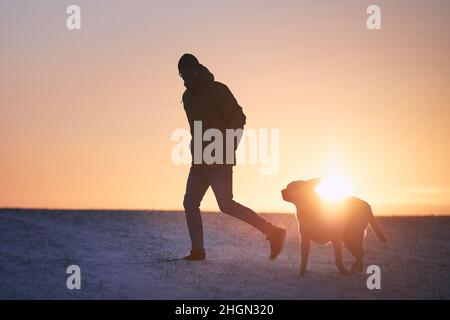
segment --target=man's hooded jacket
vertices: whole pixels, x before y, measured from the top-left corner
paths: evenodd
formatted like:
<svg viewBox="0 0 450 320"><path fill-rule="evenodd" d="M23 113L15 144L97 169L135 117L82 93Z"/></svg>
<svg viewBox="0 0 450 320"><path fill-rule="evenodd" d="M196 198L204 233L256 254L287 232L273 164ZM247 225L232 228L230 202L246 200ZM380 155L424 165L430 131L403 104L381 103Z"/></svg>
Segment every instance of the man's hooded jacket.
<svg viewBox="0 0 450 320"><path fill-rule="evenodd" d="M193 167L200 169L206 169L226 165L226 129L243 129L246 121L246 117L242 109L228 87L224 84L214 80L214 75L204 66L200 64L200 68L198 76L192 83L187 86L182 98L184 107L189 123L192 137L190 146L191 150ZM222 134L223 139L222 144L223 146L222 159L221 163L208 164L203 157L203 151L212 141L203 141L203 133L207 130L213 128L218 129ZM202 158L201 163L198 164L194 163L194 139L196 138L203 142L201 151L197 150L195 152L201 152ZM202 121L202 137L194 137L194 121ZM237 139L234 139L234 149L228 152L233 152L232 163L227 163L234 166L236 160L235 153L237 146Z"/></svg>

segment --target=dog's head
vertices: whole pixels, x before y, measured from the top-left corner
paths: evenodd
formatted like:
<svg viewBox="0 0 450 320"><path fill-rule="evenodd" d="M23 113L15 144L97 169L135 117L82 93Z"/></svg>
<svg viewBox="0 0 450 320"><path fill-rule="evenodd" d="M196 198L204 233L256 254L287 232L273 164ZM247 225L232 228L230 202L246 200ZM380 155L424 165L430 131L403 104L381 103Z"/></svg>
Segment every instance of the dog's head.
<svg viewBox="0 0 450 320"><path fill-rule="evenodd" d="M300 180L289 183L286 188L281 191L283 200L292 203L298 207L309 204L317 199L317 194L315 190L318 185L322 180L322 178L315 178L317 179L305 180Z"/></svg>

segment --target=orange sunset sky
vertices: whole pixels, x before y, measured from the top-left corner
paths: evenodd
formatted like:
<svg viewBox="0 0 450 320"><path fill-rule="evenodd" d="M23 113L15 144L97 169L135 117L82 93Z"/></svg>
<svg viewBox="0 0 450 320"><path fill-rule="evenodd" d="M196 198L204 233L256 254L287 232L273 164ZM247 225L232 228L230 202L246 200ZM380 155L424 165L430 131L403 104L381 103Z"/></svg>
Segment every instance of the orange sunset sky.
<svg viewBox="0 0 450 320"><path fill-rule="evenodd" d="M313 178L331 173L344 175L351 184L353 194L370 202L376 214L450 214L450 61L450 1L360 1L100 1L48 1L0 0L0 207L164 209L182 209L182 202L189 165L175 165L171 160L171 151L175 144L170 138L173 129L189 127L180 101L184 88L177 69L178 58L185 52L193 53L215 76L216 80L228 85L247 116L247 128L280 130L279 171L273 175L260 175L261 165L239 165L234 170L234 199L260 212L293 212L294 208L281 200L280 190L292 180ZM371 3L381 6L382 30L369 31L366 26L366 9ZM75 3L81 7L81 30L66 29L66 7ZM219 210L210 189L201 205L204 210Z"/></svg>

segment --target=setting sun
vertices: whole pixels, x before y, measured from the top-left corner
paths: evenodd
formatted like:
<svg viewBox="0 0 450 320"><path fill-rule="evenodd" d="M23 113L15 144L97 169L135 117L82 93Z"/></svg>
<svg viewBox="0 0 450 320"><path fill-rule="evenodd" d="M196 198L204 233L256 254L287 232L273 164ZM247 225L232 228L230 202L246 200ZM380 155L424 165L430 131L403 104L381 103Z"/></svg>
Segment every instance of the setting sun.
<svg viewBox="0 0 450 320"><path fill-rule="evenodd" d="M320 196L326 200L331 201L337 201L342 199L350 195L350 185L348 181L345 177L341 176L330 176L324 178L315 190Z"/></svg>

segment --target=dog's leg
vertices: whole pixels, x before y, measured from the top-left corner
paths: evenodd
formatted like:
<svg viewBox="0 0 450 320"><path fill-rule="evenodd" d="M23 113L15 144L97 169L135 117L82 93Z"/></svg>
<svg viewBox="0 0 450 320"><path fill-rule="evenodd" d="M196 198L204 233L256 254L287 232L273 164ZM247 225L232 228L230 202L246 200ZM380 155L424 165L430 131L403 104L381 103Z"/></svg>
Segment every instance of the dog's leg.
<svg viewBox="0 0 450 320"><path fill-rule="evenodd" d="M349 273L348 271L343 264L342 259L342 245L341 240L334 240L333 243L335 253L336 265L341 275L348 275Z"/></svg>
<svg viewBox="0 0 450 320"><path fill-rule="evenodd" d="M355 261L351 269L351 273L361 272L362 270L362 246L360 250L357 243L358 241L357 237L353 236L352 237L348 234L344 234L344 242L345 246L355 259Z"/></svg>
<svg viewBox="0 0 450 320"><path fill-rule="evenodd" d="M306 237L302 237L301 242L301 266L299 276L300 277L304 276L306 272L308 258L309 254L310 244L310 240L305 238Z"/></svg>
<svg viewBox="0 0 450 320"><path fill-rule="evenodd" d="M364 234L364 230L361 230L355 237L352 242L352 246L354 251L352 253L355 257L355 262L351 270L353 272L362 272L364 267L363 256L364 256L363 245Z"/></svg>

